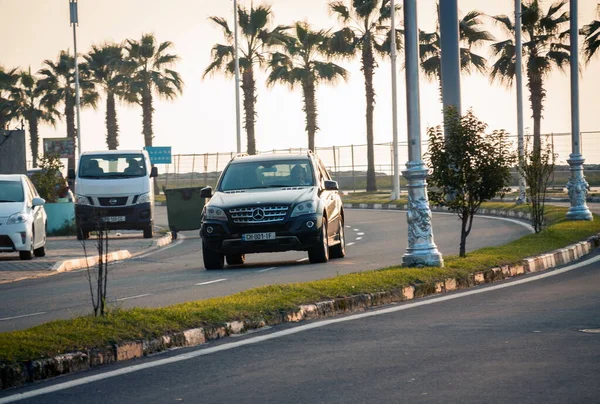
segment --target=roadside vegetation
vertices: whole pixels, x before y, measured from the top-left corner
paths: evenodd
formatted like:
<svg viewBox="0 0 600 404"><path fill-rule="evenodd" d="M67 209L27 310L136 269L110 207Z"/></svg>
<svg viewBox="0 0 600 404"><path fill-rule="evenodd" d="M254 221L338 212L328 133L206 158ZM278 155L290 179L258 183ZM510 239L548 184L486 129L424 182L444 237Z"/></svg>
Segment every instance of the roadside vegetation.
<svg viewBox="0 0 600 404"><path fill-rule="evenodd" d="M550 225L537 234L531 234L502 246L490 247L471 252L464 258L453 256L444 256L445 268L408 268L400 266L365 272L349 274L312 282L274 285L252 289L230 296L189 302L158 309L134 309L124 310L114 306L108 307L107 315L103 317L86 316L67 320L54 321L25 330L0 333L0 363L7 364L42 358L78 350L104 347L113 343L157 337L167 333L181 331L196 327L221 326L228 322L239 320L271 320L280 318L282 312L302 304L308 304L330 299L361 294L397 290L410 284L427 284L450 277L465 279L474 272L509 264L516 264L526 257L554 250L583 240L600 232L600 216L594 215L594 221L566 221L565 216L568 208L547 206L547 218ZM528 209L509 203L492 202L481 206L497 209Z"/></svg>

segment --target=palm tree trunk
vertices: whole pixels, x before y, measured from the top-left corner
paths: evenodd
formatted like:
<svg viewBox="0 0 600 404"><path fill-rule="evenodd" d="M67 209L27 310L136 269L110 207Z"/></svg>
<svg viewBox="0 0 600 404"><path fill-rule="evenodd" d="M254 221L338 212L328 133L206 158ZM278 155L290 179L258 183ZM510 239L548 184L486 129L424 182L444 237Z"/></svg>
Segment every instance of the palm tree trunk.
<svg viewBox="0 0 600 404"><path fill-rule="evenodd" d="M150 89L145 89L142 96L143 128L143 133L145 145L147 147L153 146L153 130L152 126L153 112L154 112L152 96Z"/></svg>
<svg viewBox="0 0 600 404"><path fill-rule="evenodd" d="M303 108L306 115L306 130L308 134L308 146L309 150L314 151L315 149L315 134L318 129L317 122L317 112L315 92L315 86L313 81L309 79L304 79L302 86L303 90L304 106Z"/></svg>
<svg viewBox="0 0 600 404"><path fill-rule="evenodd" d="M244 98L243 105L244 103L245 123L244 123L247 136L247 153L251 155L256 154L255 127L255 118L256 114L255 105L257 100L256 93L256 83L253 74L252 66L251 66L244 70L242 80L242 89L244 94Z"/></svg>
<svg viewBox="0 0 600 404"><path fill-rule="evenodd" d="M373 86L373 80L375 64L372 46L372 43L368 34L365 40L365 45L362 52L362 68L365 79L366 101L366 113L367 135L367 162L368 166L367 171L367 191L377 191L376 177L374 163L374 137L373 118L375 99L375 92Z"/></svg>
<svg viewBox="0 0 600 404"><path fill-rule="evenodd" d="M543 101L545 97L545 91L543 88L543 81L541 75L532 72L528 72L528 86L530 93L530 98L533 121L533 133L534 137L533 142L533 154L535 162L541 155L541 122L543 106Z"/></svg>
<svg viewBox="0 0 600 404"><path fill-rule="evenodd" d="M32 156L32 165L34 168L37 167L37 162L39 150L39 138L38 121L36 115L28 117L28 122L30 137L30 145Z"/></svg>
<svg viewBox="0 0 600 404"><path fill-rule="evenodd" d="M65 114L67 129L67 138L73 141L73 144L79 147L77 144L76 134L75 119L75 107L74 102L68 99L65 102ZM75 156L68 158L68 169L75 169Z"/></svg>
<svg viewBox="0 0 600 404"><path fill-rule="evenodd" d="M106 124L107 132L106 142L109 150L116 150L119 144L118 141L118 127L116 110L115 103L115 97L114 93L109 91L107 95Z"/></svg>

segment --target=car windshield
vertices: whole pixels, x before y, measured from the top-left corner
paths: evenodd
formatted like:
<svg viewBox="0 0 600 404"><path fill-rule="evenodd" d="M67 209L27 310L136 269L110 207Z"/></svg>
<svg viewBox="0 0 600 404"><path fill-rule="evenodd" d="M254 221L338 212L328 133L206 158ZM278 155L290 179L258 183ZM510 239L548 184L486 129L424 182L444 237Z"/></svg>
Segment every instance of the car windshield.
<svg viewBox="0 0 600 404"><path fill-rule="evenodd" d="M4 181L0 180L0 203L19 202L24 202L24 193L22 183L19 181Z"/></svg>
<svg viewBox="0 0 600 404"><path fill-rule="evenodd" d="M275 187L286 187L309 186L314 185L314 175L309 159L291 159L289 160L235 162L229 165L223 175L218 190L223 191L242 190Z"/></svg>
<svg viewBox="0 0 600 404"><path fill-rule="evenodd" d="M100 154L98 155L85 155L81 157L79 171L79 178L86 178L103 179L114 178L129 178L146 176L147 171L145 161L142 154L108 154L104 155Z"/></svg>

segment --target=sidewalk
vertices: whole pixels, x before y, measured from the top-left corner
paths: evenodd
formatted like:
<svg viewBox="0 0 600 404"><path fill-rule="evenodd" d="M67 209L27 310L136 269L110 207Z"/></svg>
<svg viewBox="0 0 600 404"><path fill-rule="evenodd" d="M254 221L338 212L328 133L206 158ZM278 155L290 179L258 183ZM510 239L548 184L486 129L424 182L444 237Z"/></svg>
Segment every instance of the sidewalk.
<svg viewBox="0 0 600 404"><path fill-rule="evenodd" d="M48 238L46 247L47 255L42 258L34 258L29 261L21 261L17 253L0 255L0 283L7 283L25 279L30 279L48 276L63 272L86 268L97 263L98 256L97 247L97 240L92 236L85 243L88 259L86 264L83 242L76 240L74 236L68 237L54 237ZM162 247L172 242L170 233L166 235L157 234L153 239L144 239L139 232L127 232L111 232L109 236L108 249L108 261L115 261L130 258L156 248Z"/></svg>

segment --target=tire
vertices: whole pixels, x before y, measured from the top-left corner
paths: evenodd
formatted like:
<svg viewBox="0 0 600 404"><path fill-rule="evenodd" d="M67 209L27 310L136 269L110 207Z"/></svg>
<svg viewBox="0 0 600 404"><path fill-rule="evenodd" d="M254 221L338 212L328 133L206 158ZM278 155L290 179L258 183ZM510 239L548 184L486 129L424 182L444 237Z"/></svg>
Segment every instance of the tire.
<svg viewBox="0 0 600 404"><path fill-rule="evenodd" d="M228 265L241 265L245 263L245 254L232 254L230 255L226 255L226 261Z"/></svg>
<svg viewBox="0 0 600 404"><path fill-rule="evenodd" d="M178 235L177 232L178 231L171 231L172 240L176 240Z"/></svg>
<svg viewBox="0 0 600 404"><path fill-rule="evenodd" d="M345 240L345 236L344 223L342 219L340 219L339 224L338 234L340 243L330 247L329 252L329 257L334 259L338 258L342 258L346 256Z"/></svg>
<svg viewBox="0 0 600 404"><path fill-rule="evenodd" d="M204 242L202 248L203 256L203 260L206 271L207 270L223 269L224 265L224 255L214 251L207 248Z"/></svg>
<svg viewBox="0 0 600 404"><path fill-rule="evenodd" d="M44 257L46 254L46 249L44 244L43 246L38 248L34 250L34 253L35 257Z"/></svg>
<svg viewBox="0 0 600 404"><path fill-rule="evenodd" d="M83 229L79 227L78 226L77 233L77 240L85 240L89 239L90 235L90 231L88 230Z"/></svg>
<svg viewBox="0 0 600 404"><path fill-rule="evenodd" d="M152 224L151 226L145 227L143 230L143 238L148 239L153 238L153 229Z"/></svg>
<svg viewBox="0 0 600 404"><path fill-rule="evenodd" d="M320 243L317 247L312 248L308 251L309 259L310 263L324 263L328 261L329 257L329 251L327 231L327 221L325 217L323 217L323 222L321 228L321 234L319 238Z"/></svg>

